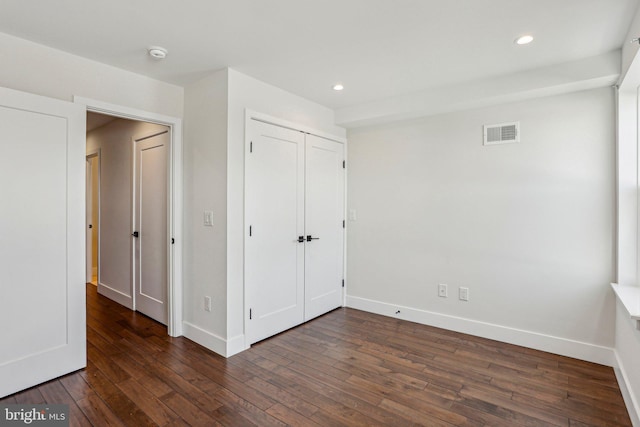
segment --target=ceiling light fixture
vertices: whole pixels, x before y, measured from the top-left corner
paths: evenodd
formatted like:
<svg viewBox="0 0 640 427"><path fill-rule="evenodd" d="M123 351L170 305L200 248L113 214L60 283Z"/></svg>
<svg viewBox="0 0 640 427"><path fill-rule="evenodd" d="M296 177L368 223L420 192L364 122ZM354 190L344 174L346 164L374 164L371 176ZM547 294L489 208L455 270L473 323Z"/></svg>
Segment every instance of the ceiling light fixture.
<svg viewBox="0 0 640 427"><path fill-rule="evenodd" d="M148 48L148 54L152 57L156 59L164 59L167 55L168 51L164 48L156 46L152 46Z"/></svg>
<svg viewBox="0 0 640 427"><path fill-rule="evenodd" d="M341 91L345 88L344 87L342 84L338 83L333 86L333 90L337 91Z"/></svg>
<svg viewBox="0 0 640 427"><path fill-rule="evenodd" d="M528 44L532 42L534 38L530 35L525 35L520 37L515 40L515 43L519 45L523 45Z"/></svg>

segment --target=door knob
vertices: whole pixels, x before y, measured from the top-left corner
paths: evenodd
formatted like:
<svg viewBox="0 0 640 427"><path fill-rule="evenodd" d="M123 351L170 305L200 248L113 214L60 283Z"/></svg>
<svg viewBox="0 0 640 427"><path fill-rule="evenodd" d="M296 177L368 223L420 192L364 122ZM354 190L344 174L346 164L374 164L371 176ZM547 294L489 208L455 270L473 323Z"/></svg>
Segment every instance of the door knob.
<svg viewBox="0 0 640 427"><path fill-rule="evenodd" d="M306 241L309 242L313 240L319 240L319 238L314 238L310 235L307 235L306 237Z"/></svg>
<svg viewBox="0 0 640 427"><path fill-rule="evenodd" d="M297 242L303 243L304 241L304 236L298 236Z"/></svg>
<svg viewBox="0 0 640 427"><path fill-rule="evenodd" d="M132 234L132 236L137 238L139 237L139 233L138 231L134 231Z"/></svg>

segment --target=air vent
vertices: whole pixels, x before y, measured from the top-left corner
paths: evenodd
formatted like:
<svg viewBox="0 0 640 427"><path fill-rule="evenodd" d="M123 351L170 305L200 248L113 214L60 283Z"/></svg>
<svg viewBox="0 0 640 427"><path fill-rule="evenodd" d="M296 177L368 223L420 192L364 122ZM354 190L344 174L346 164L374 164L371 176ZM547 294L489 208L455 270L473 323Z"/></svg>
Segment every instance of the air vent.
<svg viewBox="0 0 640 427"><path fill-rule="evenodd" d="M491 145L512 143L519 142L520 135L519 132L519 122L514 122L510 123L506 123L493 125L484 125L484 145Z"/></svg>

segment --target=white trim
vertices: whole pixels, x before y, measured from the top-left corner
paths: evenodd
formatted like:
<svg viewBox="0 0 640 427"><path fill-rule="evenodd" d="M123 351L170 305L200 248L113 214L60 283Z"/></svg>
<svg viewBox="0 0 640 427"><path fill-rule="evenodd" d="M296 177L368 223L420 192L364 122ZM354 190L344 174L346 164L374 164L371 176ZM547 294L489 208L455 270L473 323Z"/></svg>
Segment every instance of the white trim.
<svg viewBox="0 0 640 427"><path fill-rule="evenodd" d="M615 360L614 350L611 348L514 328L493 324L397 305L351 296L347 296L347 307L436 327L499 341L583 360L608 366L614 366Z"/></svg>
<svg viewBox="0 0 640 427"><path fill-rule="evenodd" d="M640 330L640 287L636 286L632 286L620 285L615 283L611 283L611 286L615 294L626 310L629 315L634 321L636 328Z"/></svg>
<svg viewBox="0 0 640 427"><path fill-rule="evenodd" d="M216 353L226 357L227 349L227 341L223 338L186 321L183 321L183 336L195 342Z"/></svg>
<svg viewBox="0 0 640 427"><path fill-rule="evenodd" d="M134 309L133 300L132 296L126 294L103 283L99 282L97 285L98 289L98 293L132 310Z"/></svg>
<svg viewBox="0 0 640 427"><path fill-rule="evenodd" d="M183 321L183 327L184 337L185 337L210 350L222 356L227 358L246 350L250 347L245 344L245 335L239 335L228 340L225 339L187 321Z"/></svg>
<svg viewBox="0 0 640 427"><path fill-rule="evenodd" d="M630 386L630 382L618 353L618 352L614 350L615 361L614 372L622 395L633 426L640 426L640 406Z"/></svg>
<svg viewBox="0 0 640 427"><path fill-rule="evenodd" d="M245 345L245 335L243 334L234 337L227 340L226 345L226 352L225 357L230 357L241 352L250 348L250 346Z"/></svg>
<svg viewBox="0 0 640 427"><path fill-rule="evenodd" d="M287 128L292 130L310 134L344 144L347 142L346 138L331 134L293 122L282 119L248 109L245 109L245 130L249 119L251 119L269 124Z"/></svg>
<svg viewBox="0 0 640 427"><path fill-rule="evenodd" d="M169 286L169 313L167 325L169 335L174 337L183 335L183 283L182 278L183 267L182 263L183 231L182 227L183 221L183 181L182 172L183 164L182 160L183 148L182 119L104 102L74 95L74 103L86 105L87 111L96 112L118 117L164 125L171 127L171 161L169 174L170 180L170 215L169 224L171 235L175 240L175 244L171 245L168 262L170 270L168 278Z"/></svg>

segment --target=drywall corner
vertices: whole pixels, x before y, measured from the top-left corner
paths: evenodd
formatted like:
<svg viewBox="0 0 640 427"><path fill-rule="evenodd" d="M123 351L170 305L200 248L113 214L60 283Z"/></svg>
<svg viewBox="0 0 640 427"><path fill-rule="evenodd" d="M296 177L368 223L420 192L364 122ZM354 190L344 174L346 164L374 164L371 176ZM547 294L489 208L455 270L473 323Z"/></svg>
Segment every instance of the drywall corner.
<svg viewBox="0 0 640 427"><path fill-rule="evenodd" d="M221 354L226 354L226 347L217 340L226 341L227 309L226 272L227 208L227 141L228 75L227 70L220 70L186 87L185 91L184 188L184 243L184 305L185 335L199 337L203 335L217 337L214 346L209 339L201 340L204 345ZM204 212L213 212L213 226L206 226L203 220ZM211 311L205 311L204 297L211 297ZM199 331L192 335L189 331Z"/></svg>

